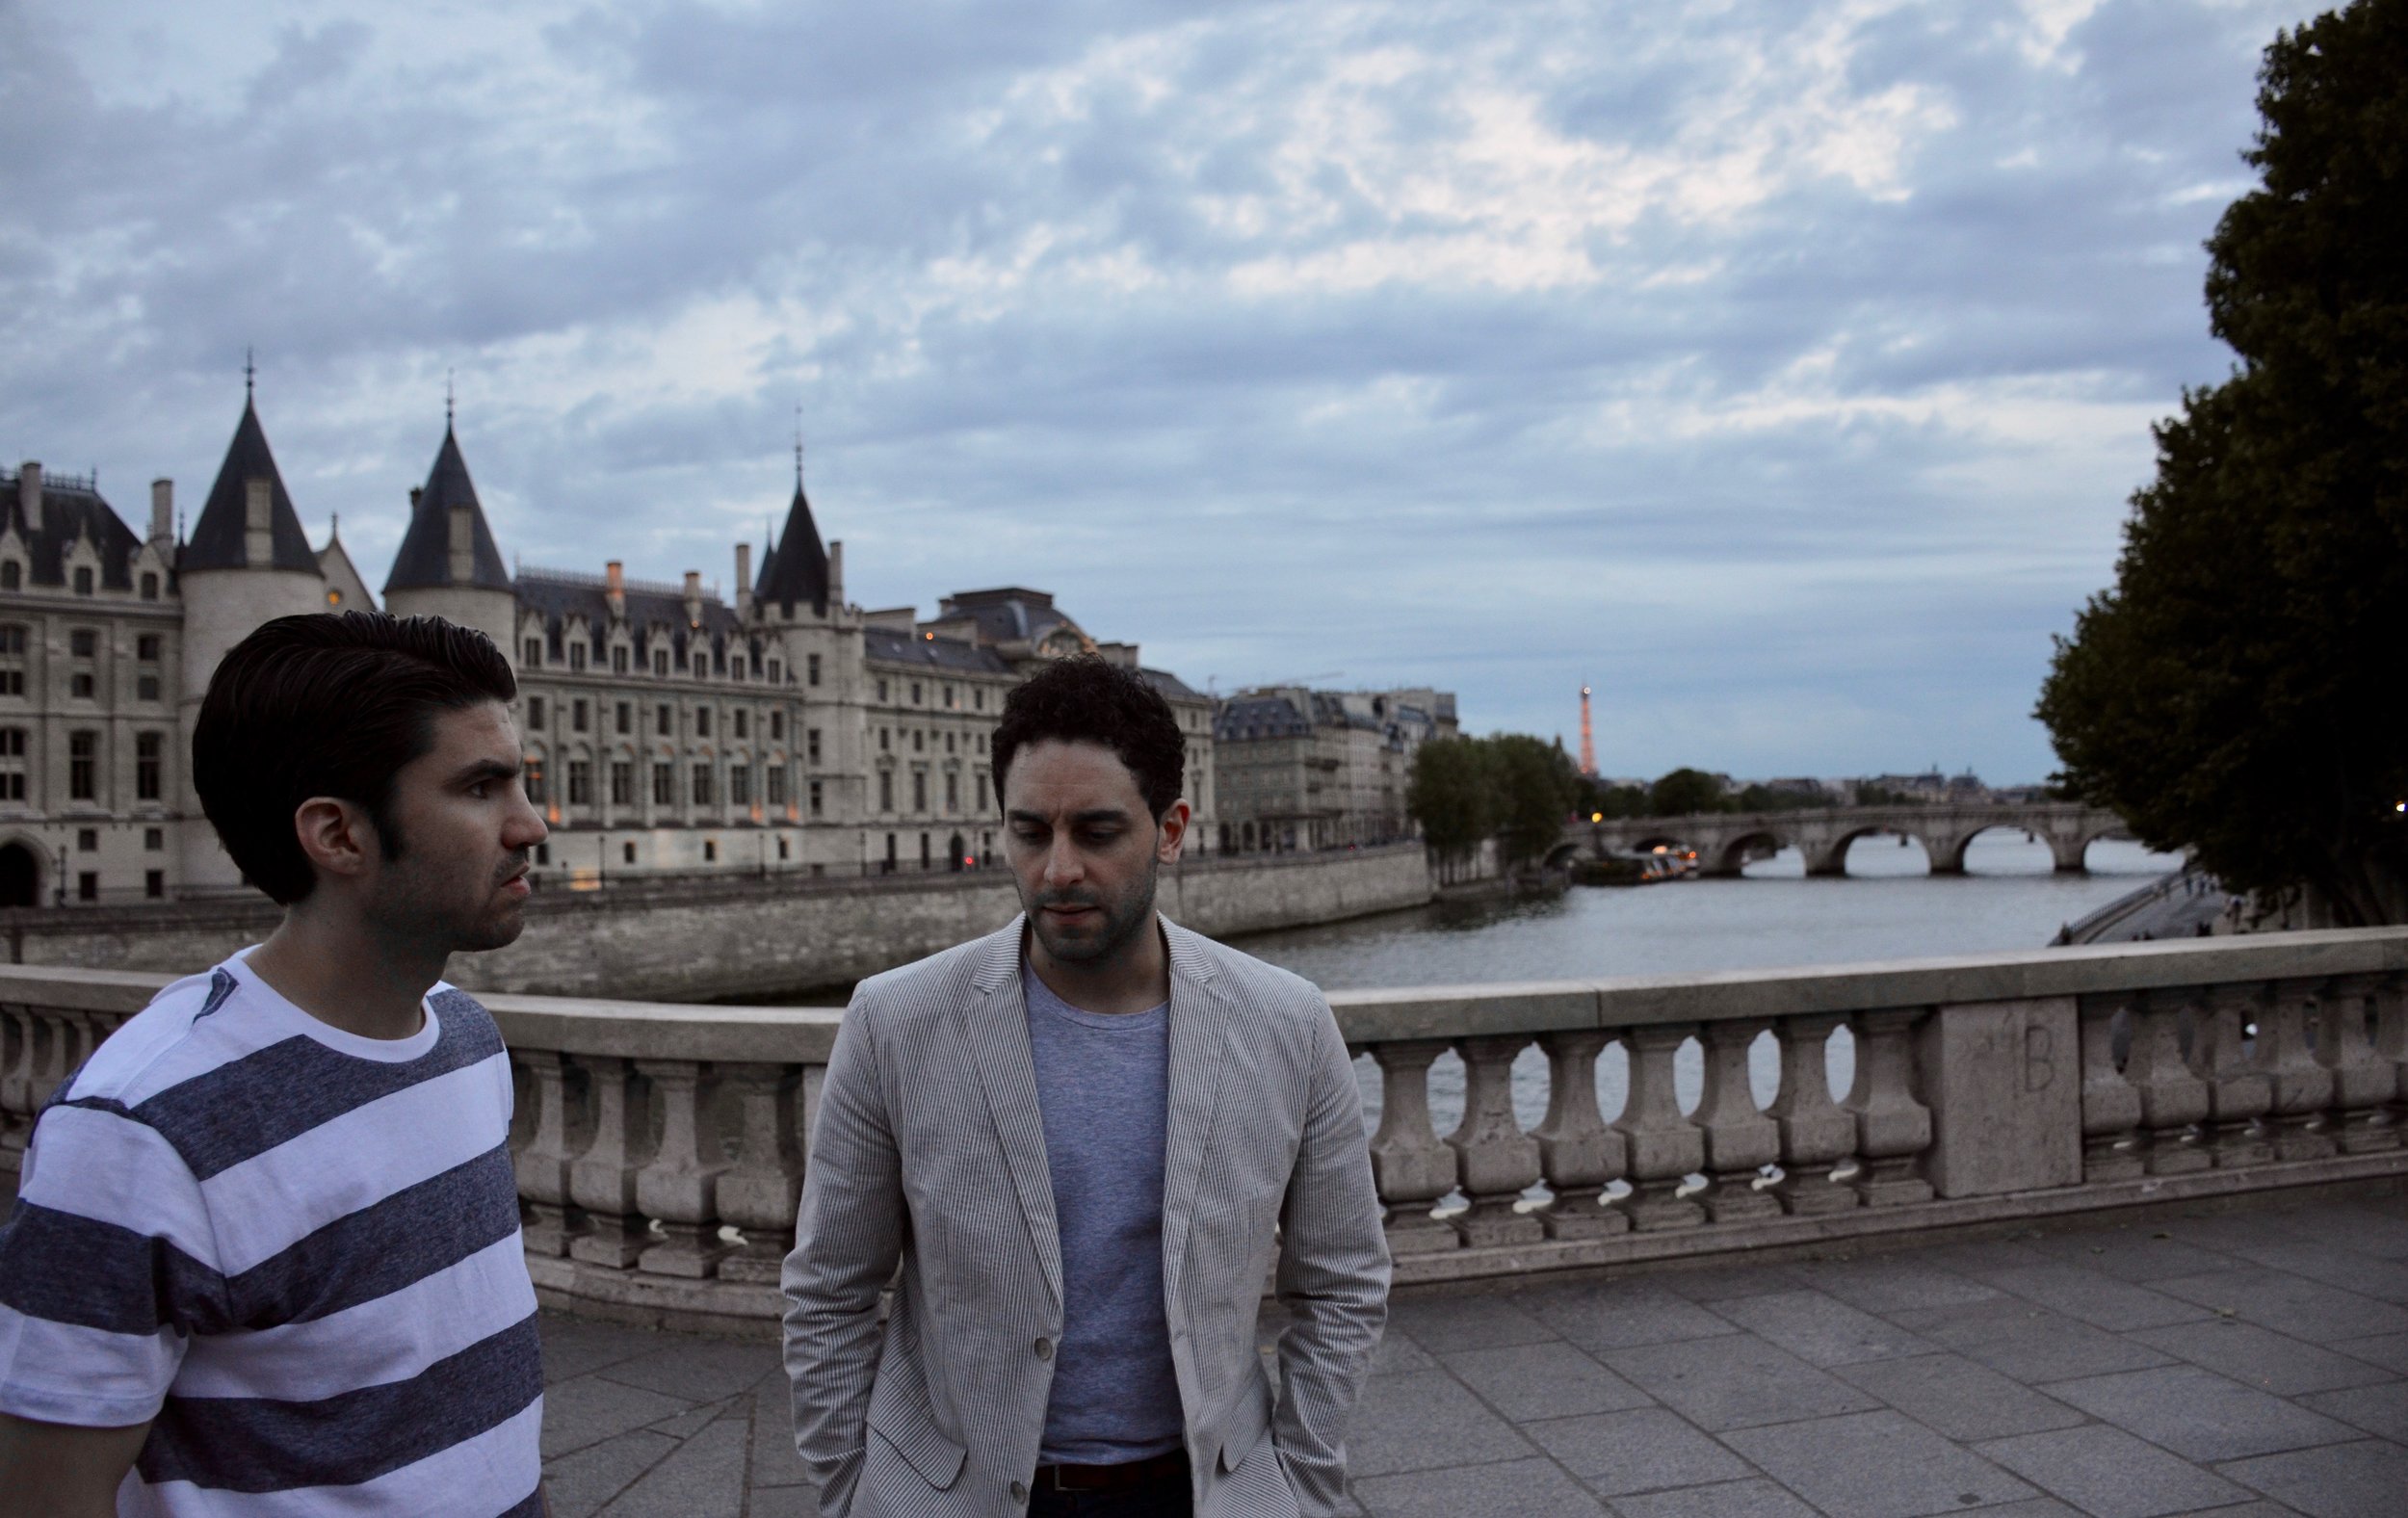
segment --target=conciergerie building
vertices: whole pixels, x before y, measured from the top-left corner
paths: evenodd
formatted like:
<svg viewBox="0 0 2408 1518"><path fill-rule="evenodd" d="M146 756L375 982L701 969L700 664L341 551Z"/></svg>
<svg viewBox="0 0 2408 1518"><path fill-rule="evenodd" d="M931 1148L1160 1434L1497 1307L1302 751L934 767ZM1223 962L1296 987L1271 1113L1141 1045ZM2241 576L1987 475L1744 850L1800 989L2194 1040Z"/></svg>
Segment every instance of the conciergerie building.
<svg viewBox="0 0 2408 1518"><path fill-rule="evenodd" d="M689 570L678 584L629 579L615 560L590 572L510 565L494 540L450 423L424 485L408 491L408 526L378 599L332 530L321 548L308 541L249 396L200 514L179 542L170 480L154 481L146 533L128 527L88 478L0 469L0 905L66 905L217 895L244 888L199 808L188 775L191 729L211 672L238 640L278 615L360 608L440 616L485 631L513 660L530 793L554 827L537 871L572 888L689 872L830 876L979 868L995 852L998 817L987 741L1006 693L1043 660L1090 653L1138 668L1165 695L1189 735L1188 794L1199 817L1193 847L1216 844L1213 702L1171 674L1140 666L1137 644L1095 641L1042 591L1008 587L949 595L927 620L912 607L867 611L845 600L842 543L822 541L798 471L782 528L753 567L751 544L735 545L733 604Z"/></svg>

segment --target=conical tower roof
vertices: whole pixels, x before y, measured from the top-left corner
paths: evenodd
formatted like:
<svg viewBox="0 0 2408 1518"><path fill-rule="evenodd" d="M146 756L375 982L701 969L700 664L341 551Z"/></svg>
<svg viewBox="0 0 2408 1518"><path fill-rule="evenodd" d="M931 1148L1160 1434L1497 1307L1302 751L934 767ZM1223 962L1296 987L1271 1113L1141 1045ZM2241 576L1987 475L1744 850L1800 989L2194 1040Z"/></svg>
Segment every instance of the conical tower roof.
<svg viewBox="0 0 2408 1518"><path fill-rule="evenodd" d="M454 506L464 506L469 512L473 550L470 585L508 592L513 583L489 529L452 428L449 423L431 474L414 506L409 526L382 590L389 596L393 591L449 587L453 584L450 567L450 517Z"/></svg>
<svg viewBox="0 0 2408 1518"><path fill-rule="evenodd" d="M292 504L251 400L247 393L245 409L196 524L178 560L178 572L263 566L318 574L317 560ZM270 494L271 561L267 565L249 564L246 551L248 481L265 479Z"/></svg>
<svg viewBox="0 0 2408 1518"><path fill-rule="evenodd" d="M824 615L829 599L828 558L817 529L798 473L789 511L774 548L767 553L754 589L756 604L777 604L789 608L806 602Z"/></svg>

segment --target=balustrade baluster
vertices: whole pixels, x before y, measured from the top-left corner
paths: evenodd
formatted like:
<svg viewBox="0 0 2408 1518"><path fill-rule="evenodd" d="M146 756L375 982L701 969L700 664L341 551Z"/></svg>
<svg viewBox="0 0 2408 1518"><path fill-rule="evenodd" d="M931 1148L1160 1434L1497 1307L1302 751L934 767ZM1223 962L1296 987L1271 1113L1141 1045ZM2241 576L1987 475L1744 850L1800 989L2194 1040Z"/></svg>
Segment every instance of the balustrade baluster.
<svg viewBox="0 0 2408 1518"><path fill-rule="evenodd" d="M721 1067L721 1075L736 1087L740 1116L740 1141L737 1161L718 1181L716 1193L718 1217L744 1232L745 1244L720 1264L719 1275L725 1280L776 1282L785 1254L792 1248L802 1166L795 1130L796 1098L800 1080L799 1067L745 1062Z"/></svg>
<svg viewBox="0 0 2408 1518"><path fill-rule="evenodd" d="M1540 1179L1538 1142L1520 1128L1512 1106L1511 1070L1514 1060L1531 1041L1528 1034L1458 1038L1453 1045L1465 1066L1465 1104L1461 1120L1446 1141L1456 1153L1458 1183L1469 1200L1468 1210L1451 1219L1467 1245L1476 1247L1534 1242L1544 1237L1543 1224L1532 1215L1515 1211L1523 1192Z"/></svg>
<svg viewBox="0 0 2408 1518"><path fill-rule="evenodd" d="M2260 1122L2271 1106L2270 1082L2248 1053L2246 1030L2264 1017L2266 1005L2262 985L2227 982L2209 988L2194 1045L2194 1066L2207 1084L2209 1103L2209 1146L2212 1163L2218 1169L2268 1164L2273 1154Z"/></svg>
<svg viewBox="0 0 2408 1518"><path fill-rule="evenodd" d="M717 1182L727 1166L716 1108L716 1074L707 1062L677 1060L639 1060L638 1067L661 1093L663 1122L660 1140L650 1163L638 1170L638 1204L658 1222L664 1238L642 1250L638 1263L646 1271L691 1278L707 1277L731 1247L720 1238L716 1197Z"/></svg>
<svg viewBox="0 0 2408 1518"><path fill-rule="evenodd" d="M2185 1061L2180 1044L2180 1015L2192 994L2183 990L2148 990L2139 995L2133 1005L2133 1034L2124 1075L2139 1097L2146 1142L2142 1156L2149 1174L2177 1174L2208 1169L2212 1162L2193 1128L2209 1114L2209 1089Z"/></svg>
<svg viewBox="0 0 2408 1518"><path fill-rule="evenodd" d="M1780 1157L1781 1134L1776 1120L1760 1112L1754 1099L1747 1064L1754 1040L1770 1026L1768 1019L1705 1023L1702 1034L1705 1058L1703 1093L1695 1120L1704 1135L1704 1163L1711 1184L1703 1198L1708 1215L1717 1223L1780 1214L1778 1199L1758 1187L1762 1169Z"/></svg>
<svg viewBox="0 0 2408 1518"><path fill-rule="evenodd" d="M512 1060L528 1072L526 1141L513 1147L512 1165L525 1213L521 1238L527 1253L547 1257L567 1255L572 1239L587 1227L584 1214L571 1200L570 1169L580 1147L574 1136L572 1071L563 1055L552 1050L529 1049L512 1052Z"/></svg>
<svg viewBox="0 0 2408 1518"><path fill-rule="evenodd" d="M2261 1061L2269 1078L2272 1096L2269 1122L2275 1160L2288 1163L2330 1157L2337 1147L2320 1123L2333 1095L2334 1074L2318 1060L2312 1046L2312 1024L2317 1011L2316 983L2310 981L2277 981L2270 1018L2262 1026Z"/></svg>
<svg viewBox="0 0 2408 1518"><path fill-rule="evenodd" d="M618 1057L579 1057L579 1064L589 1074L589 1100L594 1119L591 1140L570 1168L570 1199L587 1214L589 1227L569 1241L571 1258L622 1269L633 1266L650 1242L648 1225L639 1204L638 1175L655 1152L650 1112L650 1084L630 1060Z"/></svg>
<svg viewBox="0 0 2408 1518"><path fill-rule="evenodd" d="M2116 1065L2113 1049L2113 1026L2118 1013L2130 1010L2134 997L2122 991L2079 999L2082 1069L2081 1106L2083 1141L2082 1175L2087 1183L2102 1183L2135 1178L2144 1172L2138 1147L2138 1126L2143 1112L2138 1094Z"/></svg>
<svg viewBox="0 0 2408 1518"><path fill-rule="evenodd" d="M1861 1172L1854 1184L1870 1207L1907 1205L1930 1200L1933 1189L1919 1173L1921 1159L1931 1143L1931 1115L1916 1094L1911 1030L1927 1012L1924 1008L1885 1008L1854 1014L1850 1025L1857 1041L1856 1078L1846 1105L1857 1118Z"/></svg>
<svg viewBox="0 0 2408 1518"><path fill-rule="evenodd" d="M1634 1191L1624 1206L1636 1229L1654 1231L1698 1226L1705 1218L1697 1201L1677 1195L1687 1177L1704 1165L1703 1134L1679 1109L1674 1083L1674 1058L1681 1045L1697 1031L1694 1024L1634 1027L1623 1034L1630 1059L1629 1091L1625 1110L1613 1126L1625 1138Z"/></svg>
<svg viewBox="0 0 2408 1518"><path fill-rule="evenodd" d="M35 1024L28 1008L18 1005L0 1005L0 1172L14 1174L21 1166L21 1153L28 1143L36 1109L30 1097L36 1040Z"/></svg>
<svg viewBox="0 0 2408 1518"><path fill-rule="evenodd" d="M1863 1201L1852 1185L1833 1179L1833 1172L1855 1156L1856 1118L1832 1099L1827 1061L1827 1040L1846 1020L1842 1014L1802 1014L1782 1017L1773 1025L1781 1060L1780 1088L1768 1112L1780 1132L1782 1178L1772 1188L1785 1208L1794 1214L1811 1216L1849 1210Z"/></svg>
<svg viewBox="0 0 2408 1518"><path fill-rule="evenodd" d="M2384 979L2379 973L2337 977L2325 987L2316 1039L2316 1057L2333 1075L2333 1093L2325 1127L2341 1151L2351 1155L2397 1148L2400 1140L2388 1108L2399 1087L2394 1064L2379 1055L2372 1041L2374 1003Z"/></svg>
<svg viewBox="0 0 2408 1518"><path fill-rule="evenodd" d="M2408 1127L2408 972L2395 971L2382 976L2376 994L2376 1040L2379 1057L2388 1060L2394 1068L2396 1095L2392 1110L2395 1129Z"/></svg>
<svg viewBox="0 0 2408 1518"><path fill-rule="evenodd" d="M1540 1217L1549 1236L1560 1239L1591 1238L1619 1233L1629 1228L1629 1217L1603 1198L1603 1188L1624 1173L1626 1150L1623 1136L1606 1126L1597 1101L1596 1063L1611 1035L1600 1031L1582 1030L1542 1034L1539 1041L1550 1061L1550 1092L1545 1117L1531 1135L1538 1146L1543 1176L1555 1195Z"/></svg>
<svg viewBox="0 0 2408 1518"><path fill-rule="evenodd" d="M1433 1205L1456 1186L1457 1153L1436 1136L1428 1110L1427 1080L1430 1064L1451 1046L1447 1039L1423 1039L1372 1044L1371 1053L1382 1073L1382 1104L1380 1121L1370 1147L1376 1191L1383 1204L1383 1222L1392 1255L1445 1251L1460 1246L1461 1238L1453 1227L1430 1215Z"/></svg>

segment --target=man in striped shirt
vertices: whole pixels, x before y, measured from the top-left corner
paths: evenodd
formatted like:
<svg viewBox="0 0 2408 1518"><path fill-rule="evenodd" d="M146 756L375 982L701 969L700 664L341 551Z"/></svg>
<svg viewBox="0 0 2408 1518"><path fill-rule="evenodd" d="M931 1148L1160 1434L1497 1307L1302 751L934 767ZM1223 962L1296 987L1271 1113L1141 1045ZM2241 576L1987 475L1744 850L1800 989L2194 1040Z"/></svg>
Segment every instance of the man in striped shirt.
<svg viewBox="0 0 2408 1518"><path fill-rule="evenodd" d="M37 1122L0 1249L0 1485L10 1511L65 1515L539 1514L542 1387L533 1292L524 1266L508 1142L512 1092L507 1055L490 1015L440 979L450 954L507 945L521 931L529 853L546 829L523 792L509 664L484 636L439 620L353 614L278 618L236 645L213 675L194 735L194 785L230 857L287 912L267 942L166 989L65 1083Z"/></svg>

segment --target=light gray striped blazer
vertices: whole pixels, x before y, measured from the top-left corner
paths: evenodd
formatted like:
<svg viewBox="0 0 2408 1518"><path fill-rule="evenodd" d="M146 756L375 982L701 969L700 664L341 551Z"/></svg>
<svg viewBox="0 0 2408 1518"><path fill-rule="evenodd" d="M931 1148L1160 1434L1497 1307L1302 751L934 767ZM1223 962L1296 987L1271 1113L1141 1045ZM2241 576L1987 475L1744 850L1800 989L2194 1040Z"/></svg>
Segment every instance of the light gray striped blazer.
<svg viewBox="0 0 2408 1518"><path fill-rule="evenodd" d="M822 1513L855 1518L987 1518L1018 1512L1036 1460L1063 1309L1059 1243L1019 972L1024 919L1000 931L861 983L840 1026L812 1133L794 1251L784 1264L785 1361L793 1385L798 1448L821 1490ZM1171 967L1163 1256L1167 1318L1199 1518L1283 1518L1329 1512L1344 1488L1344 1430L1384 1324L1389 1267L1351 1065L1327 1003L1309 982L1164 921ZM1258 1309L1278 1229L1276 1293L1295 1317L1280 1340L1277 1401L1255 1347ZM892 1280L897 1290L881 1331L878 1294Z"/></svg>

